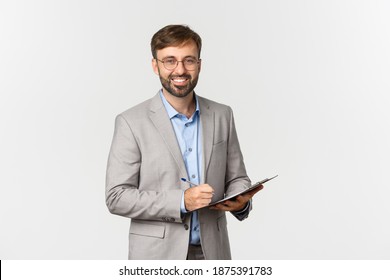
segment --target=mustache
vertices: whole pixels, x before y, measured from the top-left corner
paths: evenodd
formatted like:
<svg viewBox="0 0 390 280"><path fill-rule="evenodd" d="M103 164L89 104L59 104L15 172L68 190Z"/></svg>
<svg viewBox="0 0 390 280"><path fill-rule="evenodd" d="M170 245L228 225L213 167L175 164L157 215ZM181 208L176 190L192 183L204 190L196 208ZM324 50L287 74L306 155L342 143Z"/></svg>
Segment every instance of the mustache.
<svg viewBox="0 0 390 280"><path fill-rule="evenodd" d="M176 78L183 78L191 80L189 79L191 79L191 75L186 74L180 75L172 75L172 74L168 76L168 80Z"/></svg>

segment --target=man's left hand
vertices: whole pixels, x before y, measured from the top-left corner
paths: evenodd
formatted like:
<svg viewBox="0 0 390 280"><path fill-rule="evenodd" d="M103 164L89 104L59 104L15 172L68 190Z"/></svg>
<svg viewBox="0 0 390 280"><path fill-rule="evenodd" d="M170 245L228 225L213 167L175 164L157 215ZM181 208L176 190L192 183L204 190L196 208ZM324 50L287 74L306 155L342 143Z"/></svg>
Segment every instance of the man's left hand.
<svg viewBox="0 0 390 280"><path fill-rule="evenodd" d="M260 185L260 186L249 192L239 196L234 200L228 200L215 205L215 206L210 207L209 209L215 210L228 211L234 211L232 212L243 210L249 200L259 191L263 189L263 185Z"/></svg>

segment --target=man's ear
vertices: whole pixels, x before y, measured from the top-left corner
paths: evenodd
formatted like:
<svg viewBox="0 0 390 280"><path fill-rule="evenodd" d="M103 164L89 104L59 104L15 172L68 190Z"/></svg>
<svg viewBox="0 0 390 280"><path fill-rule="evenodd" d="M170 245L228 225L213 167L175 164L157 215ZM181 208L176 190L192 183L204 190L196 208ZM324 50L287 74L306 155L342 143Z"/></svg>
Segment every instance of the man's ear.
<svg viewBox="0 0 390 280"><path fill-rule="evenodd" d="M158 63L156 59L153 58L152 61L152 66L153 70L157 76L158 75L159 75Z"/></svg>
<svg viewBox="0 0 390 280"><path fill-rule="evenodd" d="M201 70L201 66L202 60L201 59L197 60L199 61L199 73Z"/></svg>

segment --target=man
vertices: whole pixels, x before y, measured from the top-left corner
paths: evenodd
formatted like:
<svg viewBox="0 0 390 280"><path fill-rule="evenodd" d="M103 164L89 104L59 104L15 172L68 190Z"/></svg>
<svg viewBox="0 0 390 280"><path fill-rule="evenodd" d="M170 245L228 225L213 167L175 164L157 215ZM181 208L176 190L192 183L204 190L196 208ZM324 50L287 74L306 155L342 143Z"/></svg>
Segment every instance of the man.
<svg viewBox="0 0 390 280"><path fill-rule="evenodd" d="M231 259L225 212L229 211L240 220L246 219L251 209L251 198L262 186L253 191L239 197L233 201L229 201L194 211L224 197L251 186L247 176L235 129L232 111L229 107L198 96L194 92L201 68L201 37L187 26L177 25L169 25L158 31L151 40L153 70L160 78L162 89L152 98L118 115L116 119L114 135L107 166L106 192L106 203L111 213L131 218L129 241L129 259Z"/></svg>

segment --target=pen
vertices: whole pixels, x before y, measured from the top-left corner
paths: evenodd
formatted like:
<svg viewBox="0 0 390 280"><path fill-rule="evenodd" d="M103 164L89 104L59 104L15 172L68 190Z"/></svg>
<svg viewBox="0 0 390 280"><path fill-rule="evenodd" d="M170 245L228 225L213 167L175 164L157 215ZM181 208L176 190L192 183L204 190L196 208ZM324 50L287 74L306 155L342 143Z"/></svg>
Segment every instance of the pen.
<svg viewBox="0 0 390 280"><path fill-rule="evenodd" d="M198 186L198 184L196 184L184 178L181 178L182 181L187 183L193 186ZM212 195L214 195L214 191L213 190Z"/></svg>
<svg viewBox="0 0 390 280"><path fill-rule="evenodd" d="M197 186L198 185L184 178L181 178L182 181L187 183L193 186Z"/></svg>

